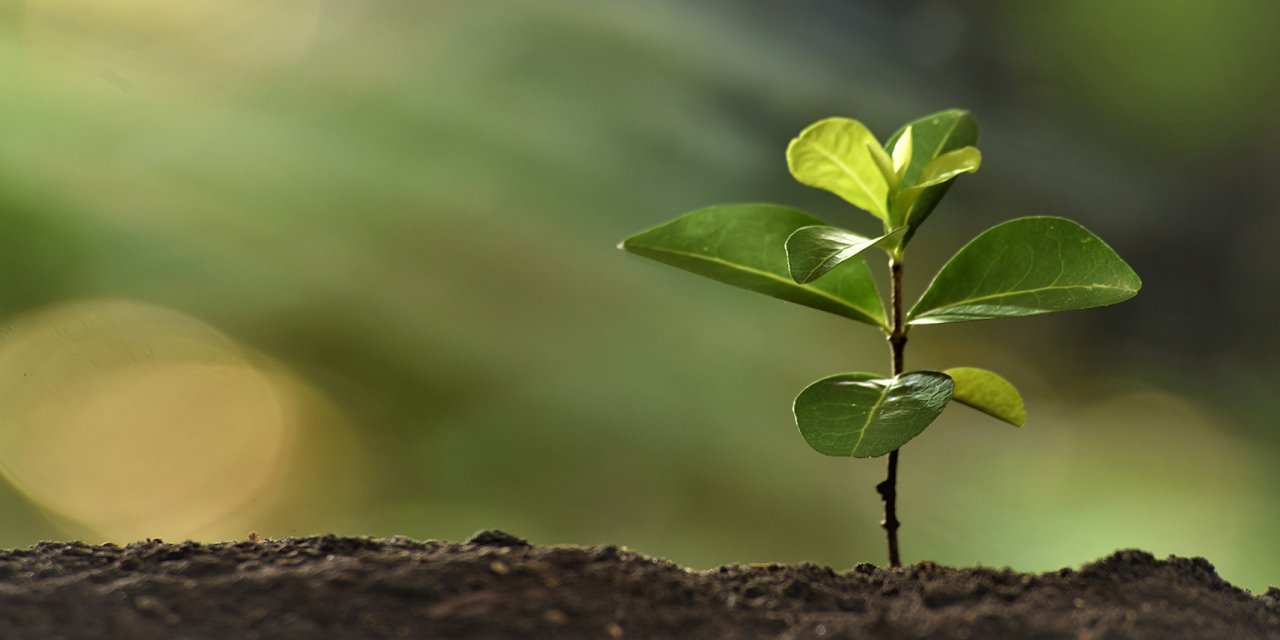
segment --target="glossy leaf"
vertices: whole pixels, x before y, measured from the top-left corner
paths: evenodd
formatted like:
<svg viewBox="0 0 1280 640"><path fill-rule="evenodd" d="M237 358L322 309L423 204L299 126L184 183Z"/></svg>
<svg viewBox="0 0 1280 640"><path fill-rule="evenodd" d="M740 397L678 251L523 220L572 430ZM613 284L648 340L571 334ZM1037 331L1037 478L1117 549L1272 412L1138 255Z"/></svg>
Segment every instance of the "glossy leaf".
<svg viewBox="0 0 1280 640"><path fill-rule="evenodd" d="M1057 217L1027 217L1005 222L981 234L958 252L941 270L908 315L910 324L932 324L1029 315L1109 305L1133 297L1141 286L1141 280L1116 253L1099 238L1075 222Z"/></svg>
<svg viewBox="0 0 1280 640"><path fill-rule="evenodd" d="M900 186L909 187L917 183L929 162L946 153L977 144L978 136L977 123L966 110L953 109L932 114L906 124L888 139L885 146L893 149L909 129L912 140L911 160L903 176ZM891 226L907 226L908 230L901 241L905 244L930 214L950 187L951 182L944 182L928 188L913 198L908 208L902 211L894 211L894 218L890 220Z"/></svg>
<svg viewBox="0 0 1280 640"><path fill-rule="evenodd" d="M736 286L878 326L886 326L885 311L871 275L862 259L849 260L820 282L799 285L790 276L785 248L786 239L799 228L824 224L819 218L791 208L768 204L737 204L711 207L695 211L627 238L619 246L624 250Z"/></svg>
<svg viewBox="0 0 1280 640"><path fill-rule="evenodd" d="M887 220L887 198L890 187L875 158L871 149L883 150L880 144L861 122L845 118L827 118L810 125L791 141L787 149L788 166L795 179L805 185L829 191L882 220Z"/></svg>
<svg viewBox="0 0 1280 640"><path fill-rule="evenodd" d="M821 453L834 456L872 457L884 455L900 447L920 433L942 412L951 396L953 387L952 379L941 372L919 371L884 379L868 373L848 373L822 379L810 385L799 394L794 403L794 414L801 434L811 447Z"/></svg>
<svg viewBox="0 0 1280 640"><path fill-rule="evenodd" d="M832 226L820 225L799 228L788 238L785 245L791 277L798 283L804 284L813 281L829 272L845 261L851 259L870 248L894 241L906 229L902 229L874 238L869 238Z"/></svg>
<svg viewBox="0 0 1280 640"><path fill-rule="evenodd" d="M1022 399L1016 388L1004 378L988 370L968 367L946 369L943 373L951 377L954 383L952 399L1015 426L1021 427L1025 423L1026 414Z"/></svg>

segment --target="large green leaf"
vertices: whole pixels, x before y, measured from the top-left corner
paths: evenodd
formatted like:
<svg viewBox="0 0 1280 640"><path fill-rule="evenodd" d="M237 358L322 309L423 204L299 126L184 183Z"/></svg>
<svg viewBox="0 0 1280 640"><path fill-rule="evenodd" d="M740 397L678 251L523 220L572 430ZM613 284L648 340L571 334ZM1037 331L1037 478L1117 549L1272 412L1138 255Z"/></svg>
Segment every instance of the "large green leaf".
<svg viewBox="0 0 1280 640"><path fill-rule="evenodd" d="M895 149L898 141L907 131L911 131L912 149L909 163L900 183L900 187L909 187L918 183L925 168L932 160L946 153L977 144L978 136L977 123L966 110L952 109L929 115L908 123L901 128L886 142L885 147ZM908 230L903 238L904 245L934 209L950 187L951 182L944 182L928 188L914 198L906 210L894 212L896 219L890 220L890 226L895 227L906 225Z"/></svg>
<svg viewBox="0 0 1280 640"><path fill-rule="evenodd" d="M1058 217L1026 217L1002 223L981 234L958 252L941 270L908 315L910 324L932 324L1029 315L1107 305L1129 299L1140 289L1141 281L1128 265L1102 240L1075 222Z"/></svg>
<svg viewBox="0 0 1280 640"><path fill-rule="evenodd" d="M1021 397L1016 388L1004 378L988 370L968 367L946 369L943 373L951 377L954 383L952 399L1015 426L1022 427L1026 419L1026 411Z"/></svg>
<svg viewBox="0 0 1280 640"><path fill-rule="evenodd" d="M799 228L824 224L820 219L792 208L769 204L737 204L710 207L695 211L627 238L619 246L624 250L736 286L882 327L886 325L884 307L866 263L860 259L849 260L820 282L799 285L790 276L785 248L785 240Z"/></svg>
<svg viewBox="0 0 1280 640"><path fill-rule="evenodd" d="M829 191L882 220L887 220L887 199L889 185L876 157L884 155L883 147L862 123L848 118L827 118L810 125L791 141L786 152L789 169L796 180L805 185Z"/></svg>
<svg viewBox="0 0 1280 640"><path fill-rule="evenodd" d="M847 373L822 379L810 385L797 396L794 405L794 414L801 434L812 448L821 453L834 456L876 457L897 449L920 433L942 412L951 396L954 385L951 378L940 372L918 371L883 380L870 373Z"/></svg>
<svg viewBox="0 0 1280 640"><path fill-rule="evenodd" d="M824 275L845 261L853 258L869 248L894 241L906 229L902 229L874 238L868 238L833 226L820 225L800 228L789 236L785 244L791 277L798 283L808 283Z"/></svg>

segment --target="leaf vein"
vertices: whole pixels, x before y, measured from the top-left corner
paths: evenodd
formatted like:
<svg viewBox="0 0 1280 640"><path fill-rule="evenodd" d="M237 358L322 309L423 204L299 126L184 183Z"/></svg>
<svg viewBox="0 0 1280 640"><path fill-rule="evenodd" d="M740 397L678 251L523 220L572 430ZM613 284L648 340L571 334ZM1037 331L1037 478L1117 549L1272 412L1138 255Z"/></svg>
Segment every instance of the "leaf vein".
<svg viewBox="0 0 1280 640"><path fill-rule="evenodd" d="M1090 284L1088 285L1063 285L1059 286L1053 285L1028 289L1007 291L954 301L922 313L920 317L926 317L937 314L936 312L961 306L989 300L1028 294L1038 296L1043 293L1051 291L1062 291L1072 294L1077 290L1112 290L1135 294L1137 290L1129 287L1100 284Z"/></svg>

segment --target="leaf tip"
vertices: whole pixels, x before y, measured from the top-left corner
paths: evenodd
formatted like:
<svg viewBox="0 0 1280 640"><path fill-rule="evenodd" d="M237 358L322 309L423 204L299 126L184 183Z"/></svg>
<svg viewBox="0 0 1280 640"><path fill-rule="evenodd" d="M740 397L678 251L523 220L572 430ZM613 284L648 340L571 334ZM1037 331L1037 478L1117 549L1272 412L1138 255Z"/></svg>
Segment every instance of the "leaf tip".
<svg viewBox="0 0 1280 640"><path fill-rule="evenodd" d="M637 237L642 234L637 234L625 238L621 240L616 244L616 248L623 251L631 253L635 252Z"/></svg>
<svg viewBox="0 0 1280 640"><path fill-rule="evenodd" d="M795 283L799 285L804 285L811 281L812 279L795 265L790 263L788 266L788 274Z"/></svg>

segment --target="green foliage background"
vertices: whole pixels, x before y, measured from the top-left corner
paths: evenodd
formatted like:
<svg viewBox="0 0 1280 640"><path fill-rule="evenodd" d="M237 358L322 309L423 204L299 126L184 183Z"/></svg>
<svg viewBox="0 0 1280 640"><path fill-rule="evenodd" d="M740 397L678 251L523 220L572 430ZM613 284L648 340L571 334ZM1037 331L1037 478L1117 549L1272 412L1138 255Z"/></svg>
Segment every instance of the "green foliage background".
<svg viewBox="0 0 1280 640"><path fill-rule="evenodd" d="M722 563L812 560L837 566L884 561L876 493L882 463L817 456L796 433L789 402L812 379L845 371L885 371L889 352L876 333L849 321L714 284L616 251L623 236L709 203L747 201L785 202L870 235L865 214L789 179L783 157L786 142L806 124L833 114L859 118L884 138L901 122L951 105L972 109L982 126L983 171L962 178L913 243L907 290L913 300L945 259L977 232L1018 215L1066 215L1104 237L1144 279L1142 294L1118 307L1021 320L916 329L907 367L981 366L999 370L1022 388L1030 415L1016 431L958 407L903 451L899 506L905 559L1043 570L1081 563L1122 546L1209 557L1225 577L1256 591L1280 582L1280 463L1275 392L1280 346L1271 327L1280 273L1270 255L1280 229L1276 164L1280 5L1263 0L1210 4L1164 0L1027 2L516 2L325 2L303 49L258 67L138 41L118 60L50 48L28 29L35 1L0 5L0 321L61 301L106 295L164 305L205 321L285 366L345 411L371 463L349 478L342 467L318 470L357 493L355 500L312 501L259 523L264 535L343 533L456 539L495 526L543 543L617 543L700 568ZM0 488L0 546L92 533L54 519L14 489ZM102 27L76 36L119 53L121 34Z"/></svg>

